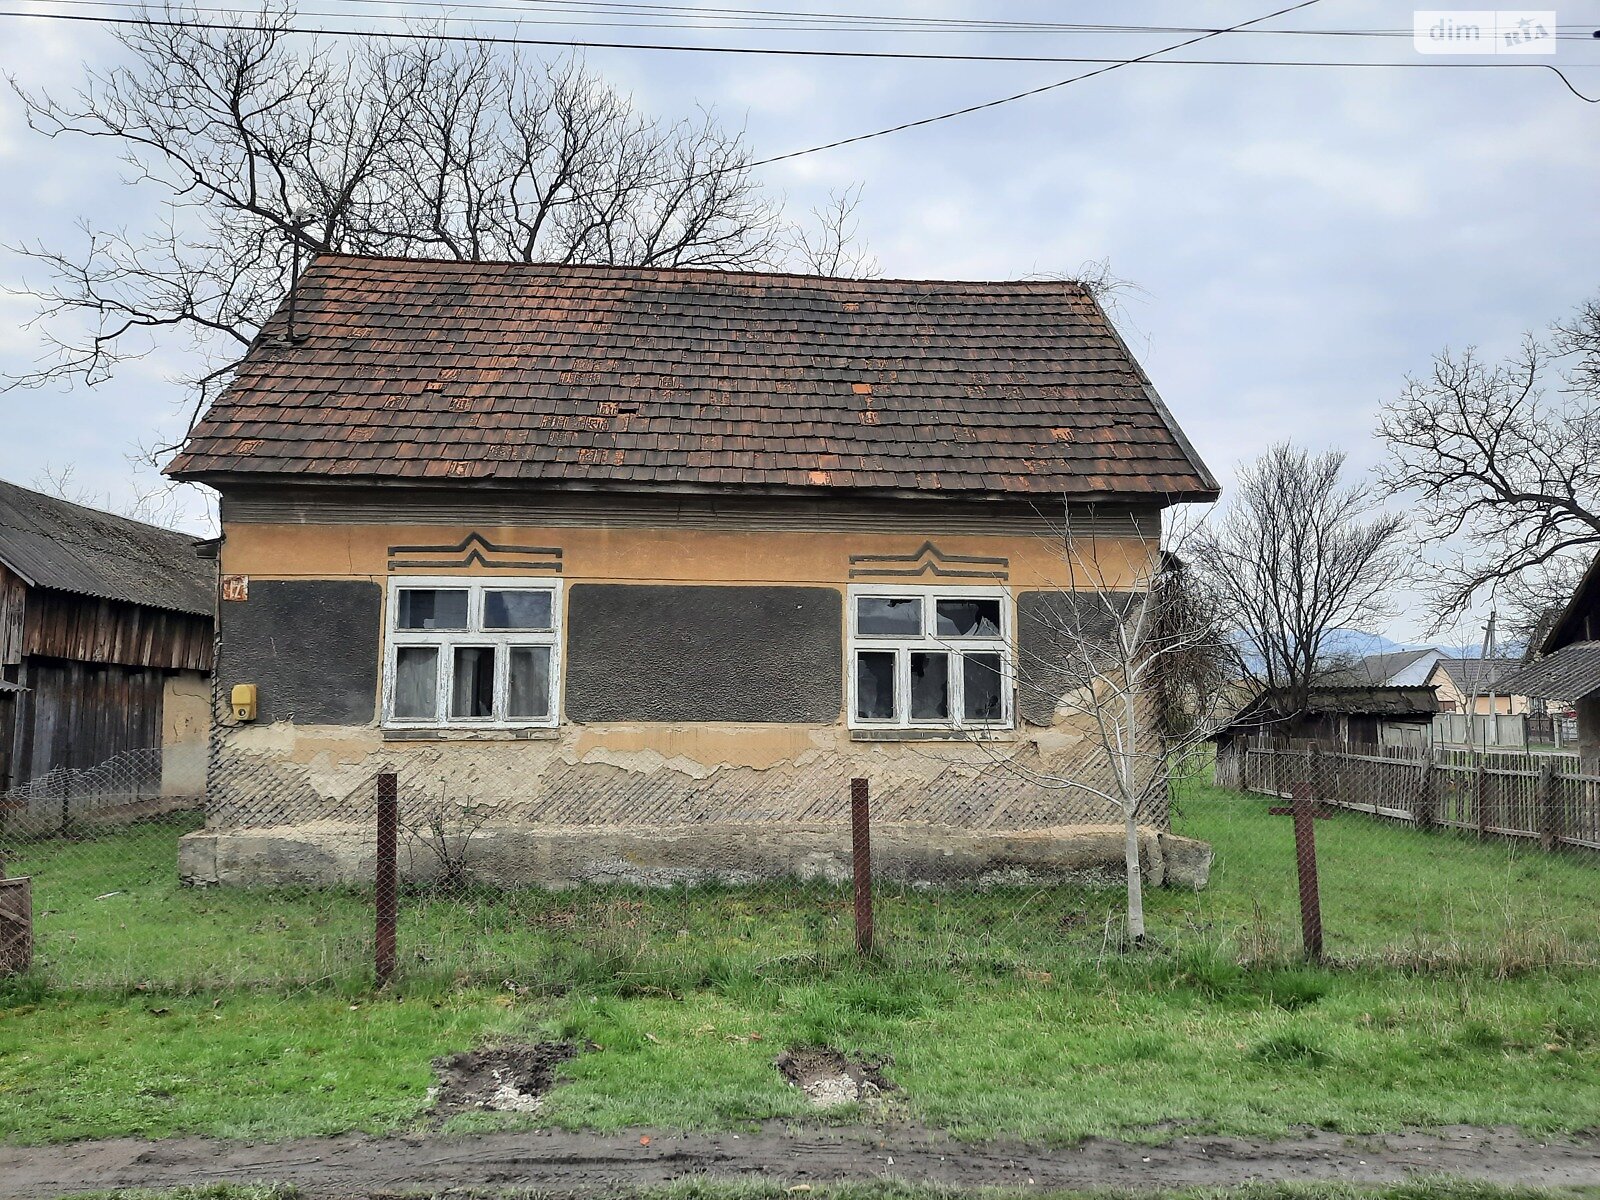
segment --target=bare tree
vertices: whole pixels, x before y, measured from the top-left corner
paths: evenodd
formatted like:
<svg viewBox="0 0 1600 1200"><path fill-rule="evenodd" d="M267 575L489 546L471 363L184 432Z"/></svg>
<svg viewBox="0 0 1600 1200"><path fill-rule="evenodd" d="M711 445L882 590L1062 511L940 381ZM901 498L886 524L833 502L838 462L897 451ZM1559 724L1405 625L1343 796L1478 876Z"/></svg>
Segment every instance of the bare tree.
<svg viewBox="0 0 1600 1200"><path fill-rule="evenodd" d="M341 252L468 260L749 268L775 265L789 255L823 257L838 271L868 264L853 244L852 192L812 232L795 227L755 177L745 140L707 114L673 122L647 116L576 60L545 64L491 43L372 37L341 48L292 33L292 13L274 9L226 26L169 7L118 33L131 63L96 72L73 95L19 91L32 126L47 136L104 139L119 152L131 184L162 195L162 217L155 229L132 231L84 228L80 246L21 245L43 276L30 286L47 352L37 370L6 382L31 387L63 379L96 383L173 332L190 334L200 354L191 409L199 412L285 293L294 255Z"/></svg>
<svg viewBox="0 0 1600 1200"><path fill-rule="evenodd" d="M1094 799L1119 814L1122 823L1129 937L1137 945L1145 936L1140 826L1165 815L1172 779L1197 765L1196 749L1215 729L1226 683L1235 673L1236 651L1223 622L1224 611L1179 553L1193 527L1169 529L1165 542L1130 519L1126 532L1118 534L1092 506L1069 506L1062 530L1063 579L1033 611L1034 635L1019 644L1015 684L1022 715L1060 731L1060 750L1034 758L1005 753L977 736L971 739L995 770L1014 774L1040 789Z"/></svg>
<svg viewBox="0 0 1600 1200"><path fill-rule="evenodd" d="M1218 706L1235 657L1215 595L1206 590L1179 553L1192 530L1169 531L1166 550L1157 538L1130 528L1128 537L1107 538L1102 528L1080 537L1069 509L1065 541L1066 584L1045 609L1048 628L1038 661L1019 663L1019 699L1026 704L1031 697L1053 708L1054 718L1080 736L1077 753L1054 768L1035 772L1034 783L1096 797L1120 813L1123 824L1128 934L1137 945L1145 936L1139 826L1165 807L1173 777L1193 763L1195 749L1215 729Z"/></svg>
<svg viewBox="0 0 1600 1200"><path fill-rule="evenodd" d="M1409 379L1403 393L1384 410L1378 431L1390 451L1381 477L1388 492L1416 498L1419 536L1427 546L1445 546L1452 556L1442 565L1432 601L1440 623L1462 614L1477 598L1511 588L1513 604L1523 609L1558 603L1557 589L1570 583L1577 563L1600 550L1600 299L1595 299L1542 338L1526 335L1518 351L1498 366L1484 362L1471 347L1459 355L1441 351L1427 377Z"/></svg>
<svg viewBox="0 0 1600 1200"><path fill-rule="evenodd" d="M813 208L814 228L794 224L788 240L788 260L795 269L818 275L869 279L879 273L877 260L859 240L857 214L863 190L857 186L830 194L827 204Z"/></svg>
<svg viewBox="0 0 1600 1200"><path fill-rule="evenodd" d="M1382 513L1366 487L1341 482L1345 454L1335 451L1314 454L1285 442L1240 469L1229 509L1191 542L1191 562L1223 606L1228 623L1242 641L1242 663L1252 683L1281 697L1288 716L1304 710L1309 692L1337 663L1337 635L1343 631L1371 629L1389 610L1393 590L1407 578L1408 562L1404 547L1405 521L1400 515Z"/></svg>

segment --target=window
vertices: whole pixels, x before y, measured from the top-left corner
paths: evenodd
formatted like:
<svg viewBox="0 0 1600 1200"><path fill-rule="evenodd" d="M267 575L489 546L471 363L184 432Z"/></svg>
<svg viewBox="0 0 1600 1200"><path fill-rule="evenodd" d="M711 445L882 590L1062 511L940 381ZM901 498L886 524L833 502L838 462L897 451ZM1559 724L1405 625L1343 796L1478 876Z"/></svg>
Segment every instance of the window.
<svg viewBox="0 0 1600 1200"><path fill-rule="evenodd" d="M554 727L558 715L560 581L495 580L416 577L390 580L384 685L386 726L404 728L487 728Z"/></svg>
<svg viewBox="0 0 1600 1200"><path fill-rule="evenodd" d="M1004 588L871 585L850 588L850 723L853 728L934 729L1009 728L1011 723L1010 605Z"/></svg>

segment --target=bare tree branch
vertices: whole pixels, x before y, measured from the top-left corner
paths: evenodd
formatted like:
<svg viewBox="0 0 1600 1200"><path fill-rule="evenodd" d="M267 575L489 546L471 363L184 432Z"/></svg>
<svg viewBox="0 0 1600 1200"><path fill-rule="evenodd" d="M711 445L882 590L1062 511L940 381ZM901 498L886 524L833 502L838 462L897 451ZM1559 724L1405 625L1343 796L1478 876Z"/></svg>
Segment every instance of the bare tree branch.
<svg viewBox="0 0 1600 1200"><path fill-rule="evenodd" d="M1404 517L1380 512L1365 487L1341 484L1345 456L1339 451L1314 455L1285 442L1241 469L1228 511L1194 539L1190 550L1195 568L1224 606L1229 624L1243 641L1243 664L1252 681L1283 696L1292 713L1304 709L1309 690L1337 665L1337 632L1368 629L1389 611L1390 597L1407 576L1408 562L1403 547Z"/></svg>
<svg viewBox="0 0 1600 1200"><path fill-rule="evenodd" d="M75 380L94 385L178 330L189 335L200 362L189 380L197 412L287 290L293 249L413 257L750 269L827 260L841 272L870 260L854 244L854 194L815 214L815 231L791 224L754 176L742 132L725 130L710 112L676 122L645 115L576 59L547 64L492 44L373 37L345 47L289 36L293 11L266 9L225 29L183 23L188 10L170 7L119 32L129 64L93 73L72 94L17 90L33 128L45 136L103 139L119 153L130 185L162 194L162 219L153 231L90 230L78 246L14 245L38 270L25 292L35 300L44 353L36 369L3 382L12 388Z"/></svg>
<svg viewBox="0 0 1600 1200"><path fill-rule="evenodd" d="M1483 595L1511 592L1514 605L1525 607L1540 592L1548 605L1577 562L1600 550L1600 300L1593 300L1541 339L1528 334L1515 354L1496 366L1483 362L1471 347L1459 355L1441 351L1427 377L1409 379L1401 395L1385 408L1378 431L1389 451L1381 477L1387 492L1414 500L1419 515L1418 535L1425 546L1445 546L1453 556L1443 564L1431 600L1439 623L1458 616ZM1531 623L1523 618L1521 634L1531 633Z"/></svg>

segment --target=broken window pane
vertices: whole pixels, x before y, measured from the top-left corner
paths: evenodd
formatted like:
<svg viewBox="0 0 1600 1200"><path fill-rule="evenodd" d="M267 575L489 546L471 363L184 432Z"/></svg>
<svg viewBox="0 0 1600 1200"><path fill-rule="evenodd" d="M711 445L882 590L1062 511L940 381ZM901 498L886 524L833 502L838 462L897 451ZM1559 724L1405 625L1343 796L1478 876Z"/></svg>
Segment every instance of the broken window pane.
<svg viewBox="0 0 1600 1200"><path fill-rule="evenodd" d="M922 634L922 601L918 598L906 598L863 596L857 598L857 632L862 635L915 636Z"/></svg>
<svg viewBox="0 0 1600 1200"><path fill-rule="evenodd" d="M399 589L396 628L404 630L463 630L467 629L468 593L465 589L407 589Z"/></svg>
<svg viewBox="0 0 1600 1200"><path fill-rule="evenodd" d="M552 629L552 592L540 590L487 590L484 594L484 629L547 630Z"/></svg>
<svg viewBox="0 0 1600 1200"><path fill-rule="evenodd" d="M550 669L551 649L547 646L511 648L509 658L508 719L529 718L547 718L550 714Z"/></svg>
<svg viewBox="0 0 1600 1200"><path fill-rule="evenodd" d="M910 656L910 684L911 718L915 720L947 720L950 715L950 702L949 655L942 653L912 652Z"/></svg>
<svg viewBox="0 0 1600 1200"><path fill-rule="evenodd" d="M997 598L976 598L972 599L939 599L936 604L936 631L938 635L950 637L999 637L1001 633L1001 601Z"/></svg>
<svg viewBox="0 0 1600 1200"><path fill-rule="evenodd" d="M1002 699L1003 677L1001 657L998 653L968 653L963 656L963 718L970 721L1000 721L1003 717L1003 704Z"/></svg>
<svg viewBox="0 0 1600 1200"><path fill-rule="evenodd" d="M437 718L438 652L435 647L399 647L396 653L396 666L393 697L393 716L398 719L417 720L433 720Z"/></svg>
<svg viewBox="0 0 1600 1200"><path fill-rule="evenodd" d="M452 718L489 718L493 716L493 707L495 652L492 647L457 647L454 652L454 671L450 714Z"/></svg>
<svg viewBox="0 0 1600 1200"><path fill-rule="evenodd" d="M857 653L857 718L864 720L893 720L896 714L895 693L895 653L886 651L872 651Z"/></svg>

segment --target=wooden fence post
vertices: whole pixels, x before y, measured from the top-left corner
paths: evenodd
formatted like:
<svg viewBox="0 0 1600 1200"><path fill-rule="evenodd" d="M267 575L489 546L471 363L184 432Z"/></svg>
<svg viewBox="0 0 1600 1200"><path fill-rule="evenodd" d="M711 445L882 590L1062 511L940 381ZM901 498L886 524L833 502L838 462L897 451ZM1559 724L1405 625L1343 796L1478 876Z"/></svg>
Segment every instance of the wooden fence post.
<svg viewBox="0 0 1600 1200"><path fill-rule="evenodd" d="M377 776L377 843L375 893L376 926L375 947L375 973L377 986L381 988L387 985L395 970L398 904L397 849L398 818L397 791L397 775L386 771Z"/></svg>
<svg viewBox="0 0 1600 1200"><path fill-rule="evenodd" d="M1479 842L1486 839L1489 827L1486 788L1486 765L1481 757L1476 760L1474 768L1474 796L1476 828L1476 835Z"/></svg>
<svg viewBox="0 0 1600 1200"><path fill-rule="evenodd" d="M1535 795L1536 816L1541 846L1546 852L1555 850L1563 836L1559 792L1556 783L1554 763L1547 758L1539 765Z"/></svg>
<svg viewBox="0 0 1600 1200"><path fill-rule="evenodd" d="M1433 828L1436 822L1434 796L1435 772L1431 754L1421 763L1416 806L1413 812L1414 826L1421 830L1428 830Z"/></svg>
<svg viewBox="0 0 1600 1200"><path fill-rule="evenodd" d="M1323 936L1314 828L1318 799L1310 782L1294 785L1291 805L1295 842L1304 950L1307 958L1316 963L1323 959Z"/></svg>
<svg viewBox="0 0 1600 1200"><path fill-rule="evenodd" d="M874 925L870 839L869 786L865 778L853 778L851 782L852 857L854 881L854 898L857 952L862 955L870 955L874 947Z"/></svg>

